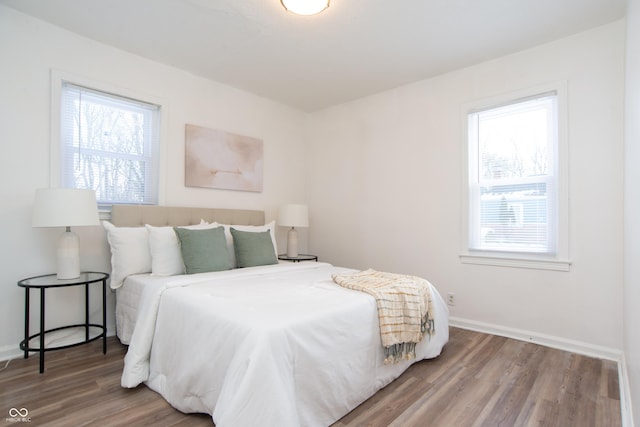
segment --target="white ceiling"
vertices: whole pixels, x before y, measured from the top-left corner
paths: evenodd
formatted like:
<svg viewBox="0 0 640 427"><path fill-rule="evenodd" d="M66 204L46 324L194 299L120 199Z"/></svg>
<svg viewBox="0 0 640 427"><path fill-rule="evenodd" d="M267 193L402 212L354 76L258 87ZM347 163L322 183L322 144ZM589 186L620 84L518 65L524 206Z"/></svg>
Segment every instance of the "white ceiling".
<svg viewBox="0 0 640 427"><path fill-rule="evenodd" d="M298 16L286 11L277 0L0 0L3 4L82 35L139 55L187 70L195 74L275 100L306 111L313 111L524 49L622 18L625 13L626 0L332 0L329 8L319 15L308 17Z"/></svg>

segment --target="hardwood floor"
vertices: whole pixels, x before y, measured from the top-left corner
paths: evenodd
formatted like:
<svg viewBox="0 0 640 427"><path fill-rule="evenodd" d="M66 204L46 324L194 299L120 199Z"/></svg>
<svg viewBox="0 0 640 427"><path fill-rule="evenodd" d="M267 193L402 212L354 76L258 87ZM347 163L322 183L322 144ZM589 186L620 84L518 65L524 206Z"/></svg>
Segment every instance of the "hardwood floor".
<svg viewBox="0 0 640 427"><path fill-rule="evenodd" d="M333 427L378 426L535 426L620 426L621 421L617 363L578 355L510 339L455 328L451 328L451 337L442 355L436 359L416 363L399 378L336 423ZM25 425L9 421L11 408L27 408L31 426L79 426L98 425L121 426L212 426L211 416L202 414L183 414L171 407L156 393L143 386L131 390L119 387L125 349L115 338L110 338L106 357L102 354L100 342L46 354L45 374L38 374L38 357L35 353L28 359L14 359L0 374L0 406L6 425Z"/></svg>

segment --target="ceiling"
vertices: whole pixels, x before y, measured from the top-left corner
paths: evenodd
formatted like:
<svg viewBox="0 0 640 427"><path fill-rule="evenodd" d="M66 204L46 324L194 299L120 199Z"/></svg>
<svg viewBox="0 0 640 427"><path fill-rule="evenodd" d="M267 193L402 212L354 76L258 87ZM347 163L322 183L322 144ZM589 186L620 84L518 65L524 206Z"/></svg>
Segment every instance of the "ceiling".
<svg viewBox="0 0 640 427"><path fill-rule="evenodd" d="M329 8L317 16L298 16L286 11L277 0L0 0L5 5L85 36L147 58L183 69L200 76L266 97L305 111L314 111L524 49L624 18L626 0L332 0Z"/></svg>

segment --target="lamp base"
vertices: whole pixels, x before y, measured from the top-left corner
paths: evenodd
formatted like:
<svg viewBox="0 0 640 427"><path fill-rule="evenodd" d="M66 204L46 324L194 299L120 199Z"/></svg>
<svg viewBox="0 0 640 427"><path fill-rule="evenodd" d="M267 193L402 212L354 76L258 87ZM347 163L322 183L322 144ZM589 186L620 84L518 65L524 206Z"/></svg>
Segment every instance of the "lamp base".
<svg viewBox="0 0 640 427"><path fill-rule="evenodd" d="M70 227L67 227L65 232L60 237L58 241L57 252L57 278L63 280L77 278L80 276L79 255L79 239L75 233L71 232Z"/></svg>
<svg viewBox="0 0 640 427"><path fill-rule="evenodd" d="M290 257L294 257L294 258L298 256L298 231L293 227L288 231L287 248L287 256Z"/></svg>

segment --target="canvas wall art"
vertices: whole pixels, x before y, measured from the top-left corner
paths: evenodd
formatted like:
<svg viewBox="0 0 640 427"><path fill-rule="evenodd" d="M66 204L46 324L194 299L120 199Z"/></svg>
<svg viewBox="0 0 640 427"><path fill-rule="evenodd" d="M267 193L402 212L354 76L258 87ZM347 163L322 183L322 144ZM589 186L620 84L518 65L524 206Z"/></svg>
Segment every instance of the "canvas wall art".
<svg viewBox="0 0 640 427"><path fill-rule="evenodd" d="M186 148L185 181L185 186L260 192L263 188L263 141L255 138L187 124L185 144Z"/></svg>

